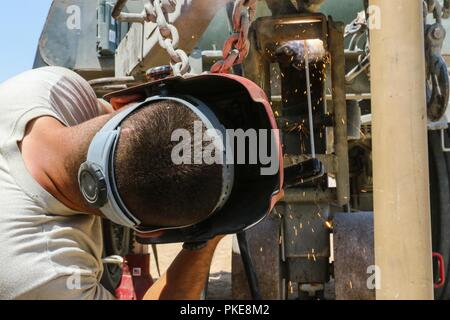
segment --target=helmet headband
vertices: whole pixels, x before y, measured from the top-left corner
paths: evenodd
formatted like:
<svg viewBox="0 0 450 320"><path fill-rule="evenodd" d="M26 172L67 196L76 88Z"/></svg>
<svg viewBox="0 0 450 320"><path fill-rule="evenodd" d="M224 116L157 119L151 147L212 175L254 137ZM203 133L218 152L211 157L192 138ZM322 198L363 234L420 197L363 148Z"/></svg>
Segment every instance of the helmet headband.
<svg viewBox="0 0 450 320"><path fill-rule="evenodd" d="M80 189L86 201L93 207L99 208L103 215L114 223L131 228L141 233L146 233L174 229L181 229L193 226L201 221L189 225L174 227L153 227L141 226L141 221L134 216L127 208L120 195L115 180L114 157L121 132L121 124L136 111L155 102L168 100L180 103L194 112L203 123L214 140L222 141L223 159L227 159L226 151L231 152L225 129L214 114L204 103L190 96L154 96L137 105L119 113L106 123L93 139L88 150L87 161L81 165L78 176ZM209 215L210 216L222 208L230 196L234 180L234 165L228 165L224 160L222 172L222 185L221 194L216 205Z"/></svg>

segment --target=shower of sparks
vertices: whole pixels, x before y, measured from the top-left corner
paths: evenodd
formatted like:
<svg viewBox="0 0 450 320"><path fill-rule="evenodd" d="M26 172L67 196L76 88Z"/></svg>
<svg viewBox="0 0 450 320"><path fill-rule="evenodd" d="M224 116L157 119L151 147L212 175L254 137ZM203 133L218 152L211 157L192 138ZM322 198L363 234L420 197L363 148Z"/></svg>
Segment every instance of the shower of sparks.
<svg viewBox="0 0 450 320"><path fill-rule="evenodd" d="M308 60L311 62L316 62L325 58L327 54L322 40L318 39L312 39L308 40L297 40L289 41L285 43L281 46L279 50L288 54L292 52L295 53L294 58L299 62L304 62L305 58L305 51L308 50Z"/></svg>

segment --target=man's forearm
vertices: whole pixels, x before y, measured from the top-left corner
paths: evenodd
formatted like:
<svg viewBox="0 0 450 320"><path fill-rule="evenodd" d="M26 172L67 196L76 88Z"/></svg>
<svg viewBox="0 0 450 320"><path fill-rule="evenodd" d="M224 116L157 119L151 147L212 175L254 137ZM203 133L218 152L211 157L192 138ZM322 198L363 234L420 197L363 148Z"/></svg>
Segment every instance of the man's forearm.
<svg viewBox="0 0 450 320"><path fill-rule="evenodd" d="M149 290L145 295L144 300L198 300L205 286L213 256L220 239L218 238L210 241L206 247L200 250L194 251L183 250L177 257L167 271Z"/></svg>

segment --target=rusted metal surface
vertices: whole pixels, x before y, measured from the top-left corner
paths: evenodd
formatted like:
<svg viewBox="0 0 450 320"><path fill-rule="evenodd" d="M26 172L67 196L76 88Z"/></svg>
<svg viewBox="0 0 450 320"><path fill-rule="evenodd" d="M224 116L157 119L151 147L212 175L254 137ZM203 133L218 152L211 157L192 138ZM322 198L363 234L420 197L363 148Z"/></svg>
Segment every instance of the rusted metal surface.
<svg viewBox="0 0 450 320"><path fill-rule="evenodd" d="M295 12L315 11L319 10L320 6L325 0L298 0L294 1L286 0L266 0L268 6L272 11L273 15L278 15L287 14Z"/></svg>
<svg viewBox="0 0 450 320"><path fill-rule="evenodd" d="M138 77L143 75L149 68L160 65L166 65L169 60L164 49L159 46L158 39L157 24L151 22L143 24L133 24L127 36L118 47L116 58L116 76L123 76L133 75ZM168 22L172 24L178 29L183 30L180 34L179 43L179 47L189 52L196 46L201 36L207 28L212 20L220 9L224 8L228 0L218 0L214 1L206 0L179 0L175 11L168 14Z"/></svg>
<svg viewBox="0 0 450 320"><path fill-rule="evenodd" d="M327 143L333 143L321 129L334 124L332 119L325 119L325 77L319 75L325 70L327 61L325 52L328 51L328 24L326 16L308 13L288 16L259 18L252 28L250 39L252 47L250 54L244 65L245 75L260 85L272 99L283 135L285 165L289 166L310 159L312 150L308 145L308 134L303 135L288 129L296 123L307 121L308 111L306 103L307 96L300 94L307 91L305 75L304 58L296 45L310 39L320 39L323 44L321 52L312 52L316 55L312 63L312 100L315 107L313 121L318 130L314 140L317 147L317 158L322 161L328 173L335 174L338 170L338 160L331 147L328 153ZM310 184L295 188L285 190L285 197L277 208L277 212L282 218L282 230L281 238L287 282L302 284L317 284L321 286L328 281L330 248L329 237L329 204L336 202L336 189L317 187L326 185L326 179L319 179ZM287 51L281 52L280 48L290 46ZM308 42L304 47L310 49ZM277 91L275 83L280 84ZM346 111L344 94L344 113ZM276 64L279 69L277 78ZM298 62L294 66L293 61Z"/></svg>
<svg viewBox="0 0 450 320"><path fill-rule="evenodd" d="M298 10L296 8L290 0L266 0L266 2L269 8L272 12L272 16L276 16L288 14L294 13Z"/></svg>
<svg viewBox="0 0 450 320"><path fill-rule="evenodd" d="M375 283L368 278L375 272L370 268L375 265L374 258L374 239L373 212L357 212L353 213L335 213L333 220L334 273L335 283L336 299L341 300L375 300L375 287L368 288Z"/></svg>
<svg viewBox="0 0 450 320"><path fill-rule="evenodd" d="M223 58L216 62L211 68L211 72L216 73L228 73L235 66L240 66L248 54L250 47L250 43L248 38L250 26L254 19L256 14L256 7L257 3L256 0L235 0L231 19L233 27L233 33L225 42L223 50ZM245 7L246 12L244 15L242 12Z"/></svg>
<svg viewBox="0 0 450 320"><path fill-rule="evenodd" d="M259 47L257 41L259 34L259 30L256 26L255 22L251 27L249 32L249 36L250 46L249 54L243 65L244 75L251 80L260 86L265 92L268 97L271 97L271 83L270 62L264 58L262 53L260 52Z"/></svg>
<svg viewBox="0 0 450 320"><path fill-rule="evenodd" d="M329 237L330 231L328 222L329 212L329 204L325 202L319 203L282 203L276 211L283 216L284 226L283 230L284 238L283 245L286 259L286 263L289 274L289 280L300 284L313 283L318 283L322 284L328 282L329 274L329 258L330 254Z"/></svg>
<svg viewBox="0 0 450 320"><path fill-rule="evenodd" d="M338 164L336 177L337 189L337 200L340 207L348 204L350 199L349 176L348 145L346 96L345 85L345 70L344 39L343 37L344 27L342 23L336 23L330 20L328 26L328 31L329 49L331 61L332 100L333 104L334 126L335 152L338 160Z"/></svg>
<svg viewBox="0 0 450 320"><path fill-rule="evenodd" d="M301 189L291 189L285 190L285 195L283 201L287 203L303 203L314 202L327 201L331 202L336 198L335 191L332 189L322 190L310 188L303 188Z"/></svg>

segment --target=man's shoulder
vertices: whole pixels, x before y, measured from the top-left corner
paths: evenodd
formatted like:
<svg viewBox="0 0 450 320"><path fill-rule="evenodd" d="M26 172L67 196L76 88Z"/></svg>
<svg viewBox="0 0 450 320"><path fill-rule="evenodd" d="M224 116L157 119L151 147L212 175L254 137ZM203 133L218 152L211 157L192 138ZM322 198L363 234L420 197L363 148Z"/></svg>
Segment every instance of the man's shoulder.
<svg viewBox="0 0 450 320"><path fill-rule="evenodd" d="M58 84L65 81L72 84L75 84L85 90L91 91L92 90L89 84L85 79L75 72L66 68L55 66L50 66L46 67L43 67L26 71L11 78L0 84L0 93L6 94L9 92L15 92L15 89L20 88L25 95L30 94L34 94L33 90L40 88L43 90L50 90ZM25 87L28 90L24 91Z"/></svg>
<svg viewBox="0 0 450 320"><path fill-rule="evenodd" d="M42 72L46 73L50 73L63 77L69 78L73 78L88 83L85 79L75 72L67 68L56 66L49 66L47 67L43 67L31 70L30 72L38 73L42 73Z"/></svg>
<svg viewBox="0 0 450 320"><path fill-rule="evenodd" d="M14 76L4 82L0 84L0 88L7 88L11 86L15 86L19 83L32 83L41 82L50 83L54 80L59 81L57 80L63 77L79 77L76 73L68 69L60 67L52 66L47 67L43 67L35 69L28 70Z"/></svg>

